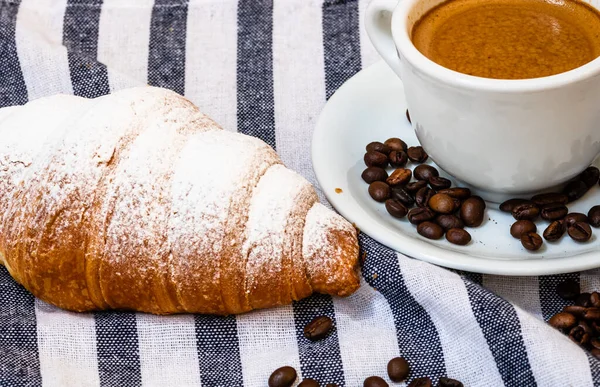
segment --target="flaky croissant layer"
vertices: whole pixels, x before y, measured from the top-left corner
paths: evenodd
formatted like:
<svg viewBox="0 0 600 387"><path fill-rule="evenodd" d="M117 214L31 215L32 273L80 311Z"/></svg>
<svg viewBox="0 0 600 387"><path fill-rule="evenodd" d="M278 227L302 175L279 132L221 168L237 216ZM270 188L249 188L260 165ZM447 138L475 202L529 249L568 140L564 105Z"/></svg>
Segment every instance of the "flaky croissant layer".
<svg viewBox="0 0 600 387"><path fill-rule="evenodd" d="M73 311L124 309L160 314L187 313L232 314L289 303L317 292L346 297L360 286L357 271L358 247L355 229L343 218L319 204L314 188L302 177L284 167L276 153L265 143L253 137L224 131L186 99L166 89L145 87L125 90L93 100L61 94L36 100L23 106L0 109L0 261L17 281L42 300Z"/></svg>

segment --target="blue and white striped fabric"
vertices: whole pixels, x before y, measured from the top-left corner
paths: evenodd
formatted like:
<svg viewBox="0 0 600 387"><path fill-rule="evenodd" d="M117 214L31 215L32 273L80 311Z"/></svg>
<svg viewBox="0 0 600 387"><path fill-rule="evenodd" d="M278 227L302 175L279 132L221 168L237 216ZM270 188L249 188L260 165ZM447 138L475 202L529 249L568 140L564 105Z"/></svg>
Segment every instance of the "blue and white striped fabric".
<svg viewBox="0 0 600 387"><path fill-rule="evenodd" d="M0 386L114 386L265 386L269 374L281 365L293 365L302 377L343 386L359 386L370 375L385 376L387 360L402 355L412 364L412 377L454 377L468 386L600 386L600 363L543 322L564 305L555 293L555 284L568 277L579 281L583 290L600 289L600 271L558 276L515 278L453 272L404 257L361 234L361 243L367 257L363 270L363 287L346 300L317 295L289 306L231 317L191 316L162 317L131 313L76 314L62 311L33 298L0 267ZM227 129L259 137L276 149L286 164L316 184L310 161L310 139L317 117L328 98L352 75L378 59L365 34L361 19L368 1L333 0L0 0L0 106L16 105L48 94L67 93L92 97L144 83L170 88L185 95ZM327 339L313 343L303 338L302 327L315 316L324 314L334 318L336 329Z"/></svg>

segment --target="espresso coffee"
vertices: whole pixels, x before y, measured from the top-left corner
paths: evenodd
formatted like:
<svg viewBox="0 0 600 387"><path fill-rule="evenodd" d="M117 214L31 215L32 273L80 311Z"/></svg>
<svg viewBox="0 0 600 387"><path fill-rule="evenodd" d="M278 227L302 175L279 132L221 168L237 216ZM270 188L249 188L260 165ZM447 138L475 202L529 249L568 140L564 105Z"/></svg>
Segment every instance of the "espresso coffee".
<svg viewBox="0 0 600 387"><path fill-rule="evenodd" d="M462 73L481 77L501 79L522 79L549 76L577 68L600 56L600 12L585 3L575 0L450 0L435 7L424 14L413 26L411 37L413 43L420 52L433 61L445 67Z"/></svg>

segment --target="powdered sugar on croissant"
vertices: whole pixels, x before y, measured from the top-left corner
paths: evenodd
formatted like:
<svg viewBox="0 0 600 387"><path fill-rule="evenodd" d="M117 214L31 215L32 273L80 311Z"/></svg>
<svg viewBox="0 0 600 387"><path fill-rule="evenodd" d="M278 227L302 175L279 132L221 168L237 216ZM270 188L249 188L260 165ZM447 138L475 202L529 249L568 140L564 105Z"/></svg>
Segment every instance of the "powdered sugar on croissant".
<svg viewBox="0 0 600 387"><path fill-rule="evenodd" d="M313 187L302 177L284 167L274 150L256 138L222 130L185 98L161 88L145 87L125 90L92 100L62 94L33 101L23 106L0 109L0 259L14 278L39 298L69 310L127 309L162 314L191 312L196 313L231 314L289 303L317 292L345 296L359 287L357 271L358 249L355 229L344 219L319 204Z"/></svg>

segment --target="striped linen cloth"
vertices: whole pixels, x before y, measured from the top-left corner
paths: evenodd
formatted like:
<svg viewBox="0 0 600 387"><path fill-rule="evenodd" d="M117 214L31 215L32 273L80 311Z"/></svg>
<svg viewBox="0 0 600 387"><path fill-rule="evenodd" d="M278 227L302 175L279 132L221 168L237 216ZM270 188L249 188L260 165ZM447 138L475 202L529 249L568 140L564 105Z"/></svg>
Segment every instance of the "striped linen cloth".
<svg viewBox="0 0 600 387"><path fill-rule="evenodd" d="M230 317L191 315L164 317L131 313L70 314L33 298L0 267L0 387L35 386L265 386L270 372L282 365L294 366L302 377L343 386L359 386L370 375L386 376L386 362L396 356L405 356L412 365L411 377L447 376L461 380L467 386L600 386L600 363L543 322L565 305L555 294L556 284L568 277L579 281L584 291L600 288L600 271L524 278L458 273L407 258L361 234L360 241L368 257L362 271L363 287L346 300L316 295L292 305ZM59 92L94 97L116 90L144 84L166 87L185 95L226 129L260 137L277 150L286 164L316 184L310 161L310 137L321 108L340 85L364 67L379 60L361 25L367 1L337 0L0 0L0 106L14 105ZM316 315L327 315L334 319L336 328L327 339L313 343L303 338L302 327Z"/></svg>

